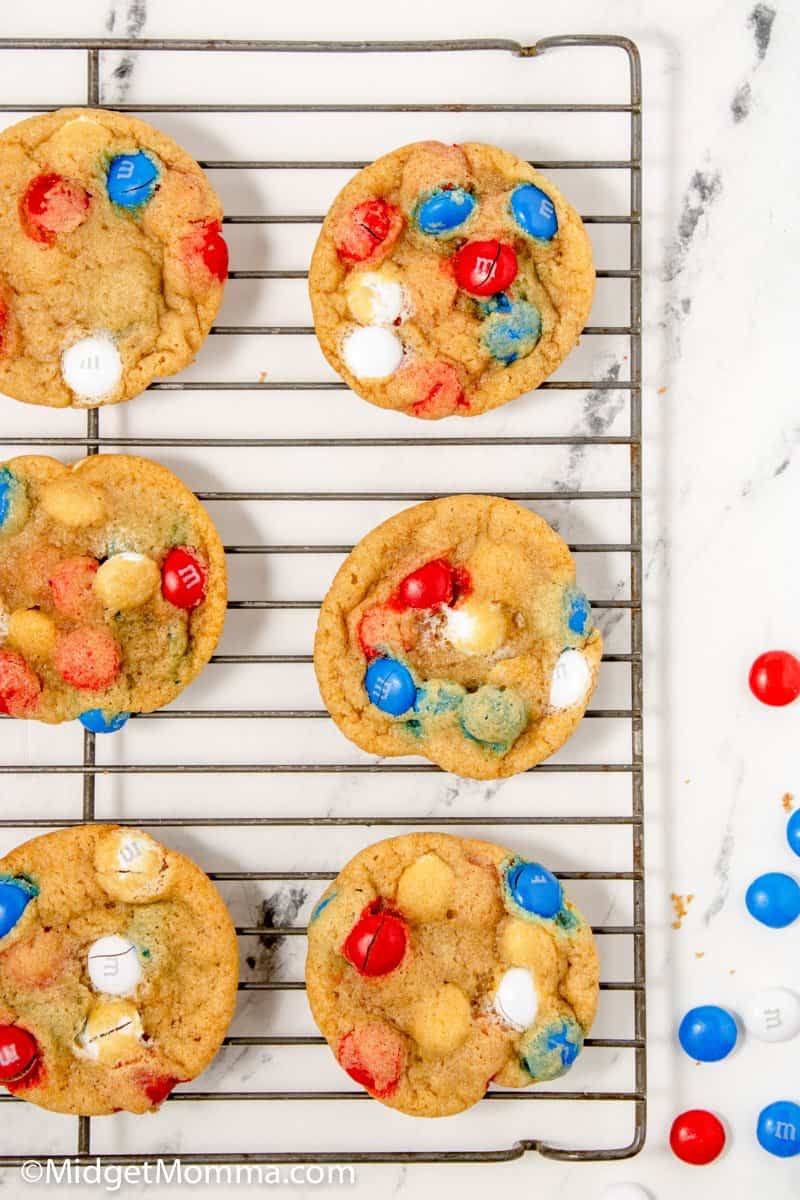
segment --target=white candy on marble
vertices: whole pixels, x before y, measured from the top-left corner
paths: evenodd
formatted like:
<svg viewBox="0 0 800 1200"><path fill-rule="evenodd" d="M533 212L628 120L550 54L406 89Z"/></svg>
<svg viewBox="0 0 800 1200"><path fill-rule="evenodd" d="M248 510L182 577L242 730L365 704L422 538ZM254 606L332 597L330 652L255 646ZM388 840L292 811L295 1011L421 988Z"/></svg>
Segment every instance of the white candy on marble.
<svg viewBox="0 0 800 1200"><path fill-rule="evenodd" d="M78 341L63 352L62 359L62 375L68 387L79 397L87 401L100 401L116 389L122 374L122 360L114 342L108 334L95 334Z"/></svg>
<svg viewBox="0 0 800 1200"><path fill-rule="evenodd" d="M749 996L742 1005L741 1014L747 1032L759 1040L766 1042L781 1042L790 1040L800 1034L800 1000L792 991L777 987L764 989Z"/></svg>
<svg viewBox="0 0 800 1200"><path fill-rule="evenodd" d="M98 991L109 995L124 996L133 994L142 976L142 971L136 948L129 940L119 935L107 935L95 941L89 949L88 960L88 971L92 984Z"/></svg>
<svg viewBox="0 0 800 1200"><path fill-rule="evenodd" d="M526 967L512 967L505 972L497 989L494 1000L494 1008L504 1024L518 1031L522 1031L530 1027L535 1020L538 1010L538 994L532 972Z"/></svg>
<svg viewBox="0 0 800 1200"><path fill-rule="evenodd" d="M403 346L401 340L392 330L377 326L356 328L345 339L342 346L342 353L346 365L353 375L360 379L378 379L387 377L394 373L401 364L403 357Z"/></svg>
<svg viewBox="0 0 800 1200"><path fill-rule="evenodd" d="M549 701L550 706L556 709L566 709L584 698L590 684L591 674L587 660L579 650L567 649L562 652L555 665L551 682Z"/></svg>

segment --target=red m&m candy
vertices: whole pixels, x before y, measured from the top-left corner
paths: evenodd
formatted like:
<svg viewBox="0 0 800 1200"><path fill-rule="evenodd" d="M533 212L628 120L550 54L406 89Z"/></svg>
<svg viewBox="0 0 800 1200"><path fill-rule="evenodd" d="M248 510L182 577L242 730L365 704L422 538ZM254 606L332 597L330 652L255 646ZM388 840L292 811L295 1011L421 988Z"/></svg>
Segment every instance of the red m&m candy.
<svg viewBox="0 0 800 1200"><path fill-rule="evenodd" d="M345 940L342 950L343 955L361 975L372 977L388 974L399 965L405 954L408 936L406 924L401 917L384 909L383 901L379 899L366 906Z"/></svg>
<svg viewBox="0 0 800 1200"><path fill-rule="evenodd" d="M724 1127L718 1118L706 1110L697 1109L686 1111L675 1118L670 1133L670 1146L674 1154L682 1161L692 1165L705 1165L715 1160L723 1150L726 1139Z"/></svg>
<svg viewBox="0 0 800 1200"><path fill-rule="evenodd" d="M358 1026L344 1035L339 1043L336 1054L338 1062L353 1079L379 1098L387 1097L395 1090L405 1064L405 1044L401 1035L388 1023L381 1021L370 1021Z"/></svg>
<svg viewBox="0 0 800 1200"><path fill-rule="evenodd" d="M450 603L453 595L453 579L451 566L443 559L434 559L405 577L401 582L397 591L397 598L400 604L410 608L423 609Z"/></svg>
<svg viewBox="0 0 800 1200"><path fill-rule="evenodd" d="M51 576L49 583L54 605L61 614L77 619L87 617L97 605L93 590L94 581L99 565L95 559L88 556L77 556L62 560Z"/></svg>
<svg viewBox="0 0 800 1200"><path fill-rule="evenodd" d="M54 655L55 668L64 681L77 688L93 691L101 691L112 685L118 676L121 668L121 656L119 646L109 631L103 627L90 626L77 629L59 638Z"/></svg>
<svg viewBox="0 0 800 1200"><path fill-rule="evenodd" d="M19 208L21 224L26 234L35 241L46 244L52 244L58 234L72 232L85 221L90 203L90 196L77 182L67 179L56 173L44 173L32 179L20 200Z"/></svg>
<svg viewBox="0 0 800 1200"><path fill-rule="evenodd" d="M772 706L784 706L793 702L800 694L800 660L790 653L782 650L771 650L760 655L752 665L749 676L749 686L755 697L764 704Z"/></svg>
<svg viewBox="0 0 800 1200"><path fill-rule="evenodd" d="M168 1075L160 1076L148 1074L137 1077L137 1082L153 1105L160 1105L178 1084L187 1080Z"/></svg>
<svg viewBox="0 0 800 1200"><path fill-rule="evenodd" d="M38 1057L38 1045L33 1036L19 1026L3 1024L0 1028L0 1082L5 1083L22 1079L34 1066Z"/></svg>
<svg viewBox="0 0 800 1200"><path fill-rule="evenodd" d="M35 706L41 692L41 685L37 676L20 654L10 650L0 649L0 713L18 717L23 716Z"/></svg>
<svg viewBox="0 0 800 1200"><path fill-rule="evenodd" d="M363 263L384 257L395 243L403 227L403 215L397 207L382 197L364 200L339 218L334 228L333 236L338 254L344 261Z"/></svg>
<svg viewBox="0 0 800 1200"><path fill-rule="evenodd" d="M489 296L502 291L510 286L517 274L518 266L516 254L511 245L494 240L468 242L457 251L452 260L455 278L458 284L464 291L476 296Z"/></svg>
<svg viewBox="0 0 800 1200"><path fill-rule="evenodd" d="M460 408L468 408L458 374L453 366L443 362L436 361L409 366L409 372L413 374L418 399L412 404L411 410L413 415L425 419L439 419L453 414Z"/></svg>
<svg viewBox="0 0 800 1200"><path fill-rule="evenodd" d="M194 608L204 600L206 591L207 569L194 554L184 547L175 547L167 556L162 567L162 596L176 607L186 609Z"/></svg>

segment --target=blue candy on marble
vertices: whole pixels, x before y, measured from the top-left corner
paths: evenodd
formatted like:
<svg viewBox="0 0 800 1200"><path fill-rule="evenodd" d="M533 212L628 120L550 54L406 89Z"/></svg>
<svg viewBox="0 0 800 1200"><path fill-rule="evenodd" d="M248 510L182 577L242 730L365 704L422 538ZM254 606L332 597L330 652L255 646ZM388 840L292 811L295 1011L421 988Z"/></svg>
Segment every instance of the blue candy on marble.
<svg viewBox="0 0 800 1200"><path fill-rule="evenodd" d="M408 711L415 703L417 690L411 673L405 665L391 658L380 658L371 663L366 673L364 685L371 703L382 711L394 716L399 716Z"/></svg>
<svg viewBox="0 0 800 1200"><path fill-rule="evenodd" d="M152 158L144 151L138 151L133 153L120 155L113 158L109 166L107 178L107 189L110 201L120 207L129 208L137 207L149 200L155 190L159 175L159 168Z"/></svg>
<svg viewBox="0 0 800 1200"><path fill-rule="evenodd" d="M418 226L423 233L433 235L447 233L460 226L467 220L474 210L476 202L473 196L462 187L439 188L418 205L415 215Z"/></svg>
<svg viewBox="0 0 800 1200"><path fill-rule="evenodd" d="M584 1036L583 1030L579 1023L569 1016L546 1025L535 1033L529 1040L521 1045L520 1049L522 1066L534 1079L543 1081L555 1079L566 1073L574 1063L583 1046Z"/></svg>
<svg viewBox="0 0 800 1200"><path fill-rule="evenodd" d="M787 825L786 836L790 847L796 855L800 856L800 808L792 814Z"/></svg>
<svg viewBox="0 0 800 1200"><path fill-rule="evenodd" d="M681 1047L693 1059L700 1062L716 1062L722 1060L734 1049L738 1036L738 1029L735 1020L727 1010L715 1005L702 1005L691 1009L684 1016L679 1027L678 1036Z"/></svg>
<svg viewBox="0 0 800 1200"><path fill-rule="evenodd" d="M334 891L330 895L326 896L319 900L312 911L309 924L316 921L329 904L335 899L338 893Z"/></svg>
<svg viewBox="0 0 800 1200"><path fill-rule="evenodd" d="M573 633L579 636L585 636L592 625L590 604L584 593L575 588L568 588L565 593L566 619L568 629Z"/></svg>
<svg viewBox="0 0 800 1200"><path fill-rule="evenodd" d="M0 879L0 938L6 936L18 922L30 902L38 893L38 888L30 881L22 877L2 875Z"/></svg>
<svg viewBox="0 0 800 1200"><path fill-rule="evenodd" d="M131 714L127 712L120 712L108 718L102 709L96 708L81 713L78 719L85 729L96 734L108 734L116 732L126 724Z"/></svg>
<svg viewBox="0 0 800 1200"><path fill-rule="evenodd" d="M761 1147L774 1156L784 1158L793 1157L800 1153L800 1106L793 1102L784 1100L775 1102L765 1107L759 1115L756 1132L758 1141Z"/></svg>
<svg viewBox="0 0 800 1200"><path fill-rule="evenodd" d="M771 928L783 928L794 922L800 913L800 886L792 876L779 872L769 872L755 879L747 890L745 899L748 910L753 917L763 924Z"/></svg>
<svg viewBox="0 0 800 1200"><path fill-rule="evenodd" d="M510 197L510 209L516 223L524 233L541 240L551 240L558 231L558 223L554 206L549 197L538 187L530 183L524 183L515 188Z"/></svg>
<svg viewBox="0 0 800 1200"><path fill-rule="evenodd" d="M484 346L496 360L508 365L530 353L536 345L541 335L542 325L540 313L536 307L527 301L517 300L510 302L508 309L499 309L488 316L484 324L481 337Z"/></svg>
<svg viewBox="0 0 800 1200"><path fill-rule="evenodd" d="M505 884L510 897L514 904L526 912L544 918L555 918L560 911L563 903L563 892L559 880L546 868L538 863L515 860L506 871Z"/></svg>

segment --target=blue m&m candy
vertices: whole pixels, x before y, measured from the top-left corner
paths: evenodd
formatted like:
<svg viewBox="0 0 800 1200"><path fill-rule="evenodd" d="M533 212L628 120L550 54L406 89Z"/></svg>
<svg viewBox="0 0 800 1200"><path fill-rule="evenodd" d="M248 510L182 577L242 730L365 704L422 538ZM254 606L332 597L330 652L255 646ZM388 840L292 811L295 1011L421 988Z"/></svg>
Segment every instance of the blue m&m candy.
<svg viewBox="0 0 800 1200"><path fill-rule="evenodd" d="M786 835L790 848L800 857L800 808L791 817L787 825Z"/></svg>
<svg viewBox="0 0 800 1200"><path fill-rule="evenodd" d="M561 884L553 874L540 864L532 862L516 862L507 870L506 883L512 901L525 911L546 918L553 918L562 907L563 899Z"/></svg>
<svg viewBox="0 0 800 1200"><path fill-rule="evenodd" d="M791 924L800 914L800 886L792 876L778 872L769 872L754 880L747 890L745 899L748 910L752 916L766 926L773 928L783 928Z"/></svg>
<svg viewBox="0 0 800 1200"><path fill-rule="evenodd" d="M365 675L365 688L371 702L382 711L394 716L400 716L414 706L417 690L412 675L405 665L391 658L380 658L371 663Z"/></svg>
<svg viewBox="0 0 800 1200"><path fill-rule="evenodd" d="M11 534L17 532L25 522L28 514L28 504L26 488L23 482L11 471L6 466L0 469L0 532Z"/></svg>
<svg viewBox="0 0 800 1200"><path fill-rule="evenodd" d="M776 1101L765 1107L759 1115L756 1132L758 1141L762 1148L775 1156L783 1158L795 1157L800 1151L800 1106L792 1101Z"/></svg>
<svg viewBox="0 0 800 1200"><path fill-rule="evenodd" d="M110 163L107 178L107 189L110 201L120 207L131 208L136 207L149 200L155 190L159 173L158 167L152 158L142 150L134 153L116 156Z"/></svg>
<svg viewBox="0 0 800 1200"><path fill-rule="evenodd" d="M585 594L577 589L572 588L567 590L565 597L567 628L573 633L579 636L584 636L591 626L591 611L588 599Z"/></svg>
<svg viewBox="0 0 800 1200"><path fill-rule="evenodd" d="M558 223L553 203L543 191L531 183L518 185L511 194L510 203L511 212L516 222L523 232L537 239L550 240L554 237L558 229Z"/></svg>
<svg viewBox="0 0 800 1200"><path fill-rule="evenodd" d="M9 933L17 923L33 897L34 892L21 881L12 878L0 881L0 938Z"/></svg>
<svg viewBox="0 0 800 1200"><path fill-rule="evenodd" d="M737 1041L738 1033L736 1022L729 1012L719 1006L711 1005L702 1005L688 1011L681 1022L678 1033L680 1044L685 1052L693 1059L702 1062L717 1062L726 1057L733 1049Z"/></svg>
<svg viewBox="0 0 800 1200"><path fill-rule="evenodd" d="M556 1079L566 1073L574 1063L583 1046L584 1037L583 1028L571 1017L566 1017L544 1025L520 1046L521 1064L534 1080L543 1081Z"/></svg>
<svg viewBox="0 0 800 1200"><path fill-rule="evenodd" d="M447 233L460 226L467 220L474 210L476 202L473 196L462 187L441 188L433 193L419 205L416 211L416 220L421 232L432 235Z"/></svg>
<svg viewBox="0 0 800 1200"><path fill-rule="evenodd" d="M79 721L87 731L97 734L107 734L116 732L126 724L132 714L123 711L111 716L107 716L102 709L97 708L86 711L78 716Z"/></svg>
<svg viewBox="0 0 800 1200"><path fill-rule="evenodd" d="M482 342L493 358L508 365L530 353L536 345L541 335L542 323L538 308L526 301L519 300L506 303L508 307L500 307L486 319L482 333Z"/></svg>

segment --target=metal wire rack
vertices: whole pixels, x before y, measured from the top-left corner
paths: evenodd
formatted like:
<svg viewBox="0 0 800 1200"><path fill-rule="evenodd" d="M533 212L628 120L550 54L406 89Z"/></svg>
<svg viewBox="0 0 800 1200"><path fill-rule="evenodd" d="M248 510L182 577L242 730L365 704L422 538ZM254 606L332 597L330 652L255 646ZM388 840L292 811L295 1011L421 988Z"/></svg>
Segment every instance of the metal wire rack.
<svg viewBox="0 0 800 1200"><path fill-rule="evenodd" d="M0 745L5 746L0 771L5 783L0 832L52 828L84 821L115 819L149 828L185 831L213 831L214 838L235 837L237 851L260 833L273 838L286 829L301 846L297 853L317 860L311 849L327 830L337 835L354 831L353 850L368 840L370 829L384 833L409 826L485 830L488 836L518 838L526 829L541 837L551 829L566 835L581 829L593 838L610 831L624 836L629 861L623 870L561 870L560 878L610 887L617 884L630 885L630 919L621 924L595 923L594 930L603 944L624 942L630 948L629 969L601 982L603 1002L611 998L630 1003L628 1036L598 1036L587 1039L588 1055L607 1049L616 1057L628 1051L633 1059L630 1083L617 1087L606 1084L602 1072L595 1086L572 1090L533 1088L522 1093L489 1091L486 1101L504 1101L524 1114L525 1134L477 1150L471 1132L465 1145L441 1149L449 1134L423 1137L419 1123L405 1123L400 1130L400 1148L392 1148L398 1137L397 1127L378 1124L370 1135L372 1148L383 1135L378 1149L362 1149L349 1139L328 1149L308 1148L289 1149L262 1136L237 1150L209 1151L203 1132L201 1147L178 1155L183 1163L208 1163L504 1161L534 1150L553 1158L576 1160L622 1158L636 1154L644 1143L646 1124L645 965L643 845L642 653L641 402L641 86L639 54L635 45L625 37L571 36L545 38L527 47L503 38L468 41L359 43L73 39L0 39L0 54L25 51L74 52L84 56L86 97L70 97L62 102L109 106L127 112L164 114L163 124L173 114L203 114L235 120L260 117L261 142L268 144L276 121L289 122L295 118L334 119L324 145L349 147L353 140L342 132L359 116L406 117L421 113L428 121L458 117L460 136L485 114L507 121L513 116L523 121L522 146L539 146L530 129L532 121L555 115L559 120L610 115L626 123L626 152L607 157L535 158L537 166L553 172L588 173L614 174L626 180L624 210L610 215L583 215L594 232L603 227L623 226L624 240L614 243L624 265L608 267L601 263L598 279L622 281L627 291L627 320L594 324L585 330L590 343L601 337L623 339L628 352L619 359L629 364L626 379L618 367L599 378L568 379L557 375L538 391L555 391L563 404L573 392L602 404L610 394L621 397L610 432L591 418L566 429L567 414L555 409L555 429L537 433L533 407L524 408L523 425L512 424L510 434L504 420L480 419L465 432L441 432L379 423L375 429L400 429L398 436L318 436L318 421L328 403L324 393L346 391L344 384L332 378L308 378L308 341L314 330L307 323L241 322L217 325L213 331L229 346L233 341L289 338L287 379L209 379L190 371L178 380L153 384L153 392L199 392L219 402L230 392L245 392L257 398L263 393L312 393L312 437L303 429L288 437L246 436L245 421L254 417L230 410L221 418L236 430L233 436L128 434L113 410L87 412L85 433L54 433L62 413L53 414L46 423L12 436L0 432L0 443L12 453L43 447L57 454L88 453L132 447L147 454L170 450L209 453L237 451L266 456L285 450L297 453L292 475L317 481L318 451L329 455L375 451L382 455L397 451L404 462L426 450L437 456L446 452L472 470L476 461L468 452L487 451L494 462L517 451L526 455L546 450L580 456L617 448L624 456L625 486L585 488L569 476L556 478L552 486L536 490L481 487L475 490L499 490L523 503L587 506L603 529L609 501L623 505L626 535L603 541L581 539L570 542L573 553L611 559L620 555L626 563L624 594L592 599L602 622L627 619L628 643L624 650L612 645L604 661L622 665L630 698L627 707L591 708L588 718L623 727L626 752L603 760L602 735L585 760L567 761L561 755L525 774L511 811L501 815L505 790L483 796L492 805L470 812L457 787L434 815L416 814L403 805L399 815L390 811L396 800L391 781L411 777L418 789L427 776L435 786L448 779L429 763L352 760L339 744L328 760L315 761L313 752L299 753L289 762L281 744L282 731L328 717L316 707L266 708L258 705L221 708L215 690L208 691L217 706L184 708L177 705L131 723L124 735L116 735L113 751L100 753L93 734L84 731L80 761L37 761L36 751L25 753L12 738L11 728L20 724L5 720L0 727ZM599 50L611 51L625 67L625 95L621 101L541 102L524 99L500 103L407 100L388 104L301 102L291 98L268 103L202 102L191 104L148 101L117 103L102 94L101 79L105 55L136 55L137 62L156 61L157 78L166 78L157 68L166 53L174 65L183 56L202 55L204 90L213 92L219 59L236 54L239 63L256 54L306 63L309 56L342 56L345 62L382 64L420 54L441 64L466 54L472 61L478 54L487 79L499 82L501 71L514 61L527 64L521 87L533 82L540 63L561 55L564 66L571 66L569 55L580 51L595 55ZM236 505L270 505L281 512L293 504L311 509L313 527L347 526L346 512L362 514L365 525L339 544L313 544L307 539L286 544L237 542L226 547L232 567L250 556L277 556L268 561L321 561L320 580L331 576L331 559L346 553L357 537L374 523L368 516L378 507L382 515L416 500L433 497L435 489L314 490L313 486L269 491L227 488L197 489L199 497L223 515ZM137 811L135 805L144 793L134 790L133 808L115 792L98 813L98 786L121 787L140 776L164 784L200 777L224 787L227 776L238 776L237 786L244 787L243 776L269 779L288 785L296 774L305 778L299 801L318 776L331 782L333 801L318 812L298 812L295 804L284 814L274 796L262 800L257 815L207 815L208 804L194 805L190 787L185 815L169 813L169 802ZM292 920L284 922L269 897L261 903L259 920L237 926L244 945L256 940L267 965L266 978L243 977L239 991L257 1005L250 1010L258 1032L228 1037L220 1056L264 1048L264 1053L300 1053L325 1044L316 1034L277 1033L259 1005L285 999L304 1004L301 978L273 978L269 970L272 954L285 937L291 947L300 943L306 929ZM191 1102L261 1102L307 1111L320 1130L330 1117L331 1106L366 1097L360 1090L342 1091L335 1085L297 1088L293 1066L286 1068L293 1085L269 1090L176 1091L162 1113ZM564 1144L564 1135L540 1135L536 1116L552 1101L580 1105L579 1117L601 1102L623 1105L632 1116L630 1137L617 1144L598 1146ZM224 196L226 180L237 174L257 177L336 178L336 172L356 170L375 155L344 155L338 158L222 158L209 154L201 164L220 178ZM130 1154L96 1133L98 1125L79 1117L75 1150L51 1155L58 1161L82 1162L98 1157L110 1164L141 1164L158 1158L173 1161L176 1142L162 1144L148 1133L160 1118L147 1118L144 1148ZM234 752L205 760L202 748L207 726L179 724L198 719L213 722L255 721L260 732L273 723L279 732L273 742L263 733L269 753L253 756L246 745L242 762ZM209 871L222 888L230 884L252 889L276 883L321 891L342 859L340 849L333 848L329 870L312 870L292 857L293 869ZM279 622L299 616L306 642L321 591L314 598L249 595L230 600L229 626L238 616L267 611L293 644L298 634ZM310 668L311 653L288 653L282 645L279 653L219 653L212 661L240 671L255 664L268 668ZM287 236L293 226L316 226L322 215L260 212L225 217L227 226L276 227L278 238ZM127 745L128 730L147 729L150 721L177 720L182 739L145 743L158 749L140 762L136 744ZM273 269L239 269L235 244L229 292L247 280L304 280L306 270L281 266ZM625 785L626 798L621 812L592 812L591 797L609 777ZM40 816L31 815L27 793L20 789L28 776L46 780L51 796L58 787L58 812L49 803ZM543 802L545 781L552 776L565 780L577 797L578 816ZM358 811L361 791L348 801L346 786L366 776L373 802L368 816ZM46 111L62 104L0 103L4 113ZM0 1153L0 1166L16 1167L37 1154ZM81 804L71 808L69 777L81 782ZM15 1114L23 1109L12 1097L2 1096L3 1103L17 1104ZM287 747L290 751L298 742L287 734ZM592 58L581 60L591 75ZM583 416L591 417L592 408L585 402ZM236 735L243 726L224 726ZM344 89L356 87L350 75ZM485 1103L472 1111L486 1113ZM242 950L245 963L255 962ZM399 140L407 140L401 124ZM393 143L381 142L375 152Z"/></svg>

